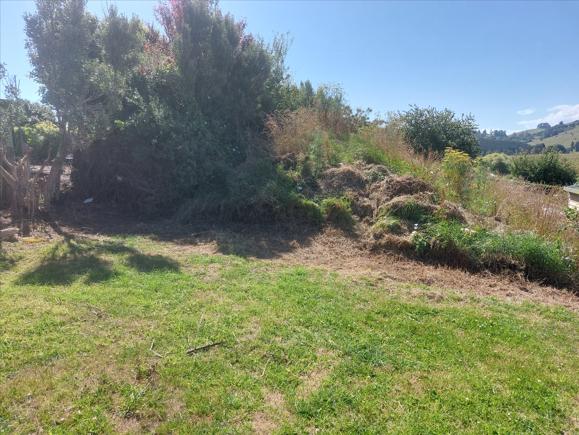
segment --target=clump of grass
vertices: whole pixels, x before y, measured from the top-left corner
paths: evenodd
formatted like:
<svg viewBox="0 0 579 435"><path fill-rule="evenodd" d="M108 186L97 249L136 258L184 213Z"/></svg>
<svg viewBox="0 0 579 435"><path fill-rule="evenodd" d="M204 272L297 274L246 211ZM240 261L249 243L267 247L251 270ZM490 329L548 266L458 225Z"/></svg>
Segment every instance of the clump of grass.
<svg viewBox="0 0 579 435"><path fill-rule="evenodd" d="M398 235L404 233L404 228L400 220L393 216L384 215L386 216L380 216L372 227L372 233L374 237L380 237L385 234L394 234Z"/></svg>
<svg viewBox="0 0 579 435"><path fill-rule="evenodd" d="M278 155L283 155L292 153L297 155L302 154L307 154L310 144L322 131L322 127L318 119L318 115L314 109L302 108L292 112L287 112L274 116L270 116L266 122L266 126L268 134L274 153Z"/></svg>
<svg viewBox="0 0 579 435"><path fill-rule="evenodd" d="M304 198L299 195L295 195L284 205L289 218L299 222L303 222L317 225L323 221L324 215L318 204L311 200Z"/></svg>
<svg viewBox="0 0 579 435"><path fill-rule="evenodd" d="M436 211L436 207L435 205L411 196L400 196L381 206L378 212L378 217L393 217L413 223L422 223L430 221L433 217Z"/></svg>
<svg viewBox="0 0 579 435"><path fill-rule="evenodd" d="M351 229L355 223L352 215L351 202L346 198L341 198L331 197L324 199L321 203L321 211L326 221L334 224L343 229Z"/></svg>
<svg viewBox="0 0 579 435"><path fill-rule="evenodd" d="M548 241L533 233L511 233L501 234L483 229L468 229L455 222L441 221L429 225L415 235L413 242L417 251L420 255L433 257L438 260L463 266L478 269L487 268L493 270L510 268L523 270L530 279L542 280L550 284L562 286L572 284L576 268L566 249L558 242Z"/></svg>

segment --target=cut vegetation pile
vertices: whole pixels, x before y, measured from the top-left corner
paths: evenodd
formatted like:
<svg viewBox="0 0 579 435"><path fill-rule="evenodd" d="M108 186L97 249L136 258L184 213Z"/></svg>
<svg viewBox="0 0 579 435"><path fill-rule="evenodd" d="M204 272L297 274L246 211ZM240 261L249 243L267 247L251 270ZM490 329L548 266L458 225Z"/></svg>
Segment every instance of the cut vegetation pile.
<svg viewBox="0 0 579 435"><path fill-rule="evenodd" d="M323 172L315 185L311 199L321 198L321 211L327 223L351 231L355 228L359 236L366 238L371 250L398 251L421 259L476 271L485 270L523 274L528 278L554 285L576 288L576 264L568 247L557 241L548 241L533 233L526 231L517 232L486 228L472 222L477 220L459 204L441 198L440 189L420 178L410 175L393 175L386 166L359 163L330 168Z"/></svg>

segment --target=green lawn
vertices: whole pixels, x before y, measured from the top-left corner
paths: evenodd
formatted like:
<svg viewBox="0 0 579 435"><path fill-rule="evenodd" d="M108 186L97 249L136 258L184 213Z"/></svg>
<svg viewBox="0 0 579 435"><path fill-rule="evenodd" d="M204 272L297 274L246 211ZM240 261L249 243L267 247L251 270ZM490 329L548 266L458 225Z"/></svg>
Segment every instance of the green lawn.
<svg viewBox="0 0 579 435"><path fill-rule="evenodd" d="M285 267L268 261L229 256L192 255L181 249L165 257L170 250L144 238L94 242L83 241L13 248L14 264L2 263L6 270L0 274L0 432L102 433L108 432L301 433L311 432L376 433L572 433L578 431L579 316L563 308L477 297L467 299L452 291L407 284L386 287L369 279L345 278L330 272L302 267ZM213 343L218 345L188 355L186 350ZM434 290L444 297L429 298Z"/></svg>

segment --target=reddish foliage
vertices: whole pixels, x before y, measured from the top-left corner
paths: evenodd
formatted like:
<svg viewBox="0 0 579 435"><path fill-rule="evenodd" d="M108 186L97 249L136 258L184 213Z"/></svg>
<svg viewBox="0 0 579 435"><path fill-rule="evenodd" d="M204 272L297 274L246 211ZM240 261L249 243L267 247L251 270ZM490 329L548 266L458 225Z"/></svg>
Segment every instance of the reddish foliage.
<svg viewBox="0 0 579 435"><path fill-rule="evenodd" d="M184 17L184 4L186 0L162 0L155 9L155 14L157 19L163 27L166 35L172 42L182 29Z"/></svg>

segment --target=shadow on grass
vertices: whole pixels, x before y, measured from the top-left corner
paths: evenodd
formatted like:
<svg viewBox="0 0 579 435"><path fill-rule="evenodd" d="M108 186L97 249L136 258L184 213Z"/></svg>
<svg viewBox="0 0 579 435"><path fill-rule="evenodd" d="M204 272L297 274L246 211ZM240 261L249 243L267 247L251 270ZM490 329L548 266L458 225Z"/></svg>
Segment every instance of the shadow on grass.
<svg viewBox="0 0 579 435"><path fill-rule="evenodd" d="M170 219L155 219L142 221L140 216L130 215L106 206L96 205L89 207L69 203L54 211L54 217L59 224L77 233L96 234L115 236L142 235L157 241L169 242L184 245L214 244L217 251L221 254L263 259L276 258L299 247L305 247L311 244L312 238L321 233L322 227L314 225L279 223L248 223L207 219L189 224L179 224Z"/></svg>
<svg viewBox="0 0 579 435"><path fill-rule="evenodd" d="M170 258L159 255L147 255L140 253L134 253L129 256L126 262L128 266L142 273L148 273L156 271L162 271L179 272L179 264Z"/></svg>
<svg viewBox="0 0 579 435"><path fill-rule="evenodd" d="M111 279L114 275L111 263L94 255L84 255L68 258L56 259L44 261L36 267L24 273L18 280L18 284L25 285L70 285L79 278L85 276L85 282L88 284L102 282Z"/></svg>
<svg viewBox="0 0 579 435"><path fill-rule="evenodd" d="M0 250L0 272L9 270L10 269L16 264L17 260L14 258L5 253Z"/></svg>
<svg viewBox="0 0 579 435"><path fill-rule="evenodd" d="M43 259L40 264L22 274L16 282L21 285L69 285L79 279L84 277L84 283L91 284L102 282L112 279L117 275L110 260L101 257L104 255L119 255L128 254L125 264L141 273L150 273L156 271L165 271L178 272L180 268L178 263L171 259L160 255L146 255L133 248L119 242L101 241L92 241L84 238L67 236L62 242L57 243Z"/></svg>

